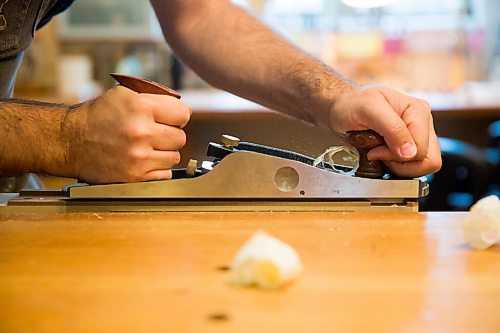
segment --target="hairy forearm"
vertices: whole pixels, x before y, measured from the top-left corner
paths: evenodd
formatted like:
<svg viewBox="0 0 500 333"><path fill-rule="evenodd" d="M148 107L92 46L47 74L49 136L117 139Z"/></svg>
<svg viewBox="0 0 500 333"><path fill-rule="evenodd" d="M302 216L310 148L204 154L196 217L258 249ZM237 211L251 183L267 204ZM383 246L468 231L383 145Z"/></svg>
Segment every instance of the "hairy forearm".
<svg viewBox="0 0 500 333"><path fill-rule="evenodd" d="M152 0L168 42L182 59L208 82L215 86L232 92L241 96L307 121L328 126L329 122L328 113L336 99L343 91L352 87L353 83L345 79L333 70L293 46L243 10L224 0Z"/></svg>
<svg viewBox="0 0 500 333"><path fill-rule="evenodd" d="M27 172L47 173L63 175L69 172L65 170L67 144L62 135L63 123L69 107L62 105L12 99L0 101L0 176L10 176L17 175Z"/></svg>
<svg viewBox="0 0 500 333"><path fill-rule="evenodd" d="M93 100L74 105L49 104L26 101L11 100L0 102L0 176L18 175L27 172L45 173L57 176L76 178L87 183L113 183L168 179L172 177L171 168L179 163L180 156L178 151L184 146L186 138L182 129L188 122L190 115L190 109L178 99L166 95L140 94L121 86L117 86Z"/></svg>

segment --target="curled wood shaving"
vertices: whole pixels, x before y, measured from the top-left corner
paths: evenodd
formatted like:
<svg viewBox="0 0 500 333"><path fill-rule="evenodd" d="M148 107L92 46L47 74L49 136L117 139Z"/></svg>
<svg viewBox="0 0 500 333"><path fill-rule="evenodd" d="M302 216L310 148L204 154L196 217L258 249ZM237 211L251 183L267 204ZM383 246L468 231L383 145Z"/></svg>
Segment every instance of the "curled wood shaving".
<svg viewBox="0 0 500 333"><path fill-rule="evenodd" d="M317 157L313 163L313 166L324 169L330 169L338 173L351 176L355 174L359 166L359 161L360 157L358 152L355 148L346 146L334 146L327 149L324 153ZM343 154L340 157L340 161L334 159L334 156L341 153ZM344 169L340 169L338 166L341 165L347 167ZM348 168L353 168L347 172L345 169L350 169Z"/></svg>

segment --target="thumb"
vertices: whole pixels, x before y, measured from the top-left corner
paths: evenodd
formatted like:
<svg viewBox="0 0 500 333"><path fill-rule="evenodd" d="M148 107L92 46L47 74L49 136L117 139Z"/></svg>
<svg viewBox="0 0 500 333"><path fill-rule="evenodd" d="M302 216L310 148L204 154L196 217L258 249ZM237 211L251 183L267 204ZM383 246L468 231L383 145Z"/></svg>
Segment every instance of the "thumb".
<svg viewBox="0 0 500 333"><path fill-rule="evenodd" d="M369 124L368 127L374 130L378 133L383 136L389 150L392 153L393 157L389 159L387 155L380 159L386 160L395 159L403 161L410 160L416 156L417 152L417 148L409 130L405 123L386 101L385 101L379 105L365 114L366 118L364 123ZM370 159L376 159L383 156L373 156L377 154L371 154ZM382 153L382 149L378 151Z"/></svg>

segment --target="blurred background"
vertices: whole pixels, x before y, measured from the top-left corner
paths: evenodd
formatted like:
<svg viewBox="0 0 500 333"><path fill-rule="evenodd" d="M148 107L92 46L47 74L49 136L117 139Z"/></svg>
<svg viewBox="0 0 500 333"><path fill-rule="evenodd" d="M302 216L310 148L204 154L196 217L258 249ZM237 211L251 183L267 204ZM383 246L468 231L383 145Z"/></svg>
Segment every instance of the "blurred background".
<svg viewBox="0 0 500 333"><path fill-rule="evenodd" d="M292 42L350 78L362 83L388 85L430 101L444 154L445 168L433 177L433 194L423 204L429 210L466 210L473 201L489 193L498 193L500 117L500 1L471 0L233 0L238 5L244 7ZM305 125L288 119L284 122L278 115L271 115L263 108L211 88L173 54L165 42L148 0L77 0L71 8L37 33L34 44L27 53L16 83L16 96L58 102L78 102L94 97L115 84L107 73L118 72L142 76L165 84L182 91L185 99L194 109L193 119L187 130L192 132L184 155L202 158L207 141L216 140L223 131L242 136L246 140L288 148L312 155L318 154L335 141L328 132L320 134ZM274 129L278 121L285 128L281 139L277 139Z"/></svg>
<svg viewBox="0 0 500 333"><path fill-rule="evenodd" d="M248 9L295 44L359 82L386 84L406 91L430 93L448 93L464 90L493 102L499 101L500 62L500 2L483 0L363 0L239 0L234 2ZM79 70L86 80L91 80L103 88L110 88L113 81L105 74L117 70L143 75L173 85L172 65L179 73L179 86L187 89L207 86L187 68L176 69L175 59L165 42L148 0L81 0L75 2L71 9L59 17L56 24L51 24L37 33L37 45L30 50L26 64L29 72L49 67L47 61L60 68L83 66ZM55 69L46 70L44 82L33 82L31 74L19 78L17 90L53 90L58 88L59 78L53 75ZM47 49L42 46L46 43L50 43L58 62L51 58L43 59ZM368 9L361 6L381 3L388 4Z"/></svg>

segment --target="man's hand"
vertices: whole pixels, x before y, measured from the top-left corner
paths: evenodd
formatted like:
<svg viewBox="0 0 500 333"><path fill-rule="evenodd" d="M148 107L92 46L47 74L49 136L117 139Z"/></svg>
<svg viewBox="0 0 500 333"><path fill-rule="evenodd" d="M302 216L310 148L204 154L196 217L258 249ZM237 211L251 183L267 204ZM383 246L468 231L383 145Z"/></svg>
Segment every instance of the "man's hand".
<svg viewBox="0 0 500 333"><path fill-rule="evenodd" d="M406 177L419 176L439 170L441 163L439 147L432 123L429 105L422 101L385 88L359 89L351 82L331 68L311 57L290 44L256 19L227 0L151 0L161 24L166 39L178 55L207 82L215 86L274 109L320 126L328 124L338 134L351 130L372 129L385 137L388 147L378 148L370 152L369 158L384 160L395 174Z"/></svg>
<svg viewBox="0 0 500 333"><path fill-rule="evenodd" d="M121 86L117 86L95 100L84 103L73 108L67 115L63 122L63 135L67 137L69 153L68 158L74 177L90 183L131 182L166 179L171 179L171 168L180 162L180 155L178 150L185 145L186 137L182 128L188 123L191 113L190 109L178 99L170 96L146 94L139 94Z"/></svg>
<svg viewBox="0 0 500 333"><path fill-rule="evenodd" d="M395 174L402 177L413 177L431 173L438 171L441 166L440 150L436 134L434 130L430 106L426 101L404 95L392 89L379 87L362 89L352 88L347 90L336 100L330 114L330 126L332 130L341 135L350 130L359 130L372 129L384 137L387 146L378 147L369 152L368 156L369 160L382 160L391 170Z"/></svg>

